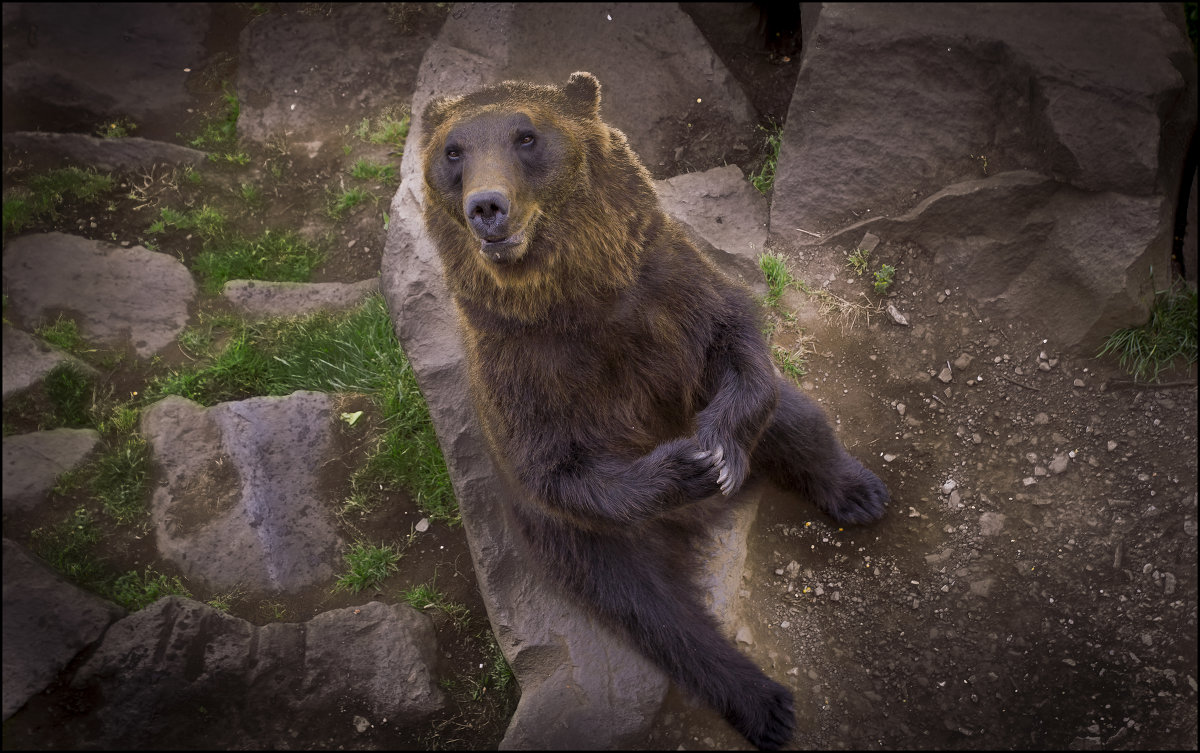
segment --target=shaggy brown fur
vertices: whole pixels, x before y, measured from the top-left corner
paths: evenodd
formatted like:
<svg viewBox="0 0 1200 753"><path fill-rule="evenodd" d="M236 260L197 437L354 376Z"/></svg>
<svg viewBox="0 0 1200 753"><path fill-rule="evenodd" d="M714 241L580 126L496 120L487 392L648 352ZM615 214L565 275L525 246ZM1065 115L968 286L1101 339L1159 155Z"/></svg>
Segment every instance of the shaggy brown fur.
<svg viewBox="0 0 1200 753"><path fill-rule="evenodd" d="M718 709L749 740L762 748L786 745L794 726L791 692L772 680L722 638L693 581L695 545L721 516L754 467L785 487L808 497L839 521L865 523L882 515L888 494L879 479L843 450L817 406L774 373L751 296L720 274L661 210L649 176L619 132L599 120L599 83L588 73L575 73L563 88L506 82L460 98L434 101L424 112L425 223L438 251L463 324L475 405L498 465L515 488L515 515L534 555L598 616L627 635L677 681Z"/></svg>

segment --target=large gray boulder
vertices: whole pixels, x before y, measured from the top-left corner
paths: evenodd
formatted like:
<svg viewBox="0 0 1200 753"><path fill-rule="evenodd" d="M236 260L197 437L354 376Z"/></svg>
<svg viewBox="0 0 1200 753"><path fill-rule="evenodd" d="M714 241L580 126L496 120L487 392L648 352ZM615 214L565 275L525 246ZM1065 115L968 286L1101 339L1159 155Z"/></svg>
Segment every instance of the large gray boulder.
<svg viewBox="0 0 1200 753"><path fill-rule="evenodd" d="M615 748L641 740L666 696L667 678L620 637L600 626L542 576L525 553L520 534L503 511L514 503L493 467L467 391L466 367L454 307L445 285L436 252L424 234L421 210L424 198L419 150L423 106L434 96L460 94L513 76L562 84L573 70L591 70L601 78L604 118L622 127L635 145L655 156L668 147L654 136L645 113L664 109L620 94L623 66L640 60L642 87L647 85L645 71L657 64L651 41L661 29L691 29L689 20L673 7L614 6L612 27L602 6L538 7L486 5L457 7L423 60L412 104L414 119L401 167L402 182L390 208L391 223L383 259L381 288L430 409L458 500L479 583L494 631L522 687L521 699L501 748ZM740 514L714 550L712 571L705 576L713 588L712 606L731 632L746 535L758 501L750 492ZM721 174L694 188L712 206L725 207L733 222L749 226L765 221L765 206L757 220L744 218L729 202L745 207L754 202L728 185L729 174ZM689 57L669 58L649 86L660 97L678 97L678 78ZM566 23L570 12L583 17L578 21L595 34L572 33L572 39L587 40L576 57L564 57L554 31ZM688 227L701 238L707 225L693 211ZM673 207L693 206L660 182ZM700 56L711 54L697 32L692 41ZM537 75L521 66L533 66L528 48L540 53ZM733 253L751 249L742 237Z"/></svg>
<svg viewBox="0 0 1200 753"><path fill-rule="evenodd" d="M101 124L105 118L128 117L140 124L154 123L155 129L172 135L186 109L193 101L187 89L188 76L204 62L212 9L205 3L76 3L6 3L4 18L4 55L3 86L6 131L10 129L10 117L16 119L54 111L77 122ZM45 123L17 121L17 127L36 127Z"/></svg>
<svg viewBox="0 0 1200 753"><path fill-rule="evenodd" d="M325 737L330 741L352 739L354 715L395 725L417 724L443 708L444 697L437 685L431 662L438 652L431 618L408 606L372 602L360 607L327 611L304 623L279 623L257 626L192 600L171 595L113 624L95 651L70 680L71 688L104 697L103 712L88 720L90 744L102 747L290 747L300 733ZM180 708L194 709L193 714L177 714Z"/></svg>
<svg viewBox="0 0 1200 753"><path fill-rule="evenodd" d="M328 501L322 498L320 471L332 448L332 400L326 393L297 392L285 397L261 397L207 407L177 396L167 397L143 411L141 426L163 478L151 497L151 513L159 553L178 566L184 575L218 590L238 587L285 593L332 580L340 542Z"/></svg>
<svg viewBox="0 0 1200 753"><path fill-rule="evenodd" d="M7 720L33 696L45 689L81 651L99 639L110 624L123 616L124 610L63 580L14 541L3 539L3 719Z"/></svg>
<svg viewBox="0 0 1200 753"><path fill-rule="evenodd" d="M1174 8L1163 4L1062 5L1042 4L833 4L810 8L805 16L803 60L783 137L771 216L771 233L799 244L823 241L856 222L858 238L868 230L885 241L913 241L925 249L956 283L993 313L1019 314L1052 331L1065 347L1090 349L1116 327L1143 322L1153 290L1167 283L1172 231L1184 154L1196 123L1195 60ZM920 209L937 212L937 220L920 218ZM1071 294L1058 294L1065 274ZM998 262L997 247L1008 247Z"/></svg>
<svg viewBox="0 0 1200 753"><path fill-rule="evenodd" d="M188 323L188 308L196 295L196 285L185 265L171 256L136 246L129 248L57 232L26 235L10 240L3 254L3 273L10 311L29 325L50 321L56 313L70 312L84 338L113 347L131 346L138 356L150 357L172 343Z"/></svg>

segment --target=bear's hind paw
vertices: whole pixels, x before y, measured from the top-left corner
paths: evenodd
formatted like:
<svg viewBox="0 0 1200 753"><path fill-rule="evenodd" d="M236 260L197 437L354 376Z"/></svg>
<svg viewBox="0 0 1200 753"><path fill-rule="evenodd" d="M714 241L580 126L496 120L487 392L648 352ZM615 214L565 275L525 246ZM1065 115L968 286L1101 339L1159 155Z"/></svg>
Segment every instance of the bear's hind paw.
<svg viewBox="0 0 1200 753"><path fill-rule="evenodd" d="M877 520L884 515L889 498L889 494L885 485L875 474L855 461L857 468L847 474L842 484L840 499L826 506L826 512L838 522L852 524L864 524Z"/></svg>
<svg viewBox="0 0 1200 753"><path fill-rule="evenodd" d="M790 742L794 730L795 718L793 696L789 690L775 682L769 680L769 685L759 697L745 699L751 707L733 711L729 720L738 731L755 747L765 750L779 750Z"/></svg>

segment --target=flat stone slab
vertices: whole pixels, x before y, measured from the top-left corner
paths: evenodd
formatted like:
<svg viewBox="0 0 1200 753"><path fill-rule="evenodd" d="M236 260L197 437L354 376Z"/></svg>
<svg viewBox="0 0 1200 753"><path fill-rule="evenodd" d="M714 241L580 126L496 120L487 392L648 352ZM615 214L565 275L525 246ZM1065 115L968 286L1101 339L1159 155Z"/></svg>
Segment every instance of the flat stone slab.
<svg viewBox="0 0 1200 753"><path fill-rule="evenodd" d="M287 397L260 397L206 407L177 396L168 397L144 411L141 427L164 478L152 494L151 513L159 552L179 567L187 578L196 578L217 589L240 587L277 592L291 592L332 580L340 543L327 502L323 497L319 471L332 449L332 402L328 394L298 391Z"/></svg>
<svg viewBox="0 0 1200 753"><path fill-rule="evenodd" d="M3 512L7 514L14 511L33 509L53 487L59 475L79 465L99 442L99 434L95 430L62 428L53 430L5 437L2 444L3 460Z"/></svg>
<svg viewBox="0 0 1200 753"><path fill-rule="evenodd" d="M7 720L33 696L46 688L78 653L101 637L107 627L123 615L124 610L63 580L18 544L8 539L3 539L3 719Z"/></svg>
<svg viewBox="0 0 1200 753"><path fill-rule="evenodd" d="M137 355L146 359L171 343L188 322L188 308L196 295L196 286L189 271L176 258L137 246L127 248L58 232L20 236L9 241L3 257L3 273L11 311L28 325L53 320L60 312L72 315L85 339L111 346L131 345Z"/></svg>
<svg viewBox="0 0 1200 753"><path fill-rule="evenodd" d="M94 369L83 362L51 346L43 340L4 323L2 338L2 391L4 399L39 382L53 369L63 363L70 363L85 373L94 373Z"/></svg>
<svg viewBox="0 0 1200 753"><path fill-rule="evenodd" d="M306 283L235 280L227 282L222 289L222 294L236 309L245 314L262 317L303 315L322 310L345 310L355 307L371 294L379 291L379 279L375 278L354 283Z"/></svg>
<svg viewBox="0 0 1200 753"><path fill-rule="evenodd" d="M3 134L3 148L39 163L57 163L65 161L94 167L104 171L145 171L157 164L174 164L198 165L206 160L206 152L174 144L137 137L107 139L85 134L34 132L17 132Z"/></svg>
<svg viewBox="0 0 1200 753"><path fill-rule="evenodd" d="M304 623L274 623L259 627L193 600L168 596L112 625L98 647L70 682L74 689L96 692L106 703L84 721L94 731L88 742L99 747L268 748L292 747L298 729L311 736L314 729L336 740L338 728L352 743L355 715L375 724L406 725L419 723L441 709L445 701L431 666L438 652L431 618L406 605L387 605L379 602L325 612ZM181 705L198 710L194 715L174 713Z"/></svg>

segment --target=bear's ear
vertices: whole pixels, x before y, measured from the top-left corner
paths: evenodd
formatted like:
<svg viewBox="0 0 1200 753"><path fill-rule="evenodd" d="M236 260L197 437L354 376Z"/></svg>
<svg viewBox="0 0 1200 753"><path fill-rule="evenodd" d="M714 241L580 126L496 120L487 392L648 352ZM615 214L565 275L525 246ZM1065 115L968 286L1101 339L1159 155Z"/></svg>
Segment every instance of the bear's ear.
<svg viewBox="0 0 1200 753"><path fill-rule="evenodd" d="M600 94L600 85L597 79L591 74L587 72L576 72L571 74L565 87L564 92L569 103L578 114L584 117L597 118L599 114Z"/></svg>
<svg viewBox="0 0 1200 753"><path fill-rule="evenodd" d="M425 133L431 133L443 123L455 104L459 103L460 97L441 97L430 101L426 106L422 116L422 128Z"/></svg>

